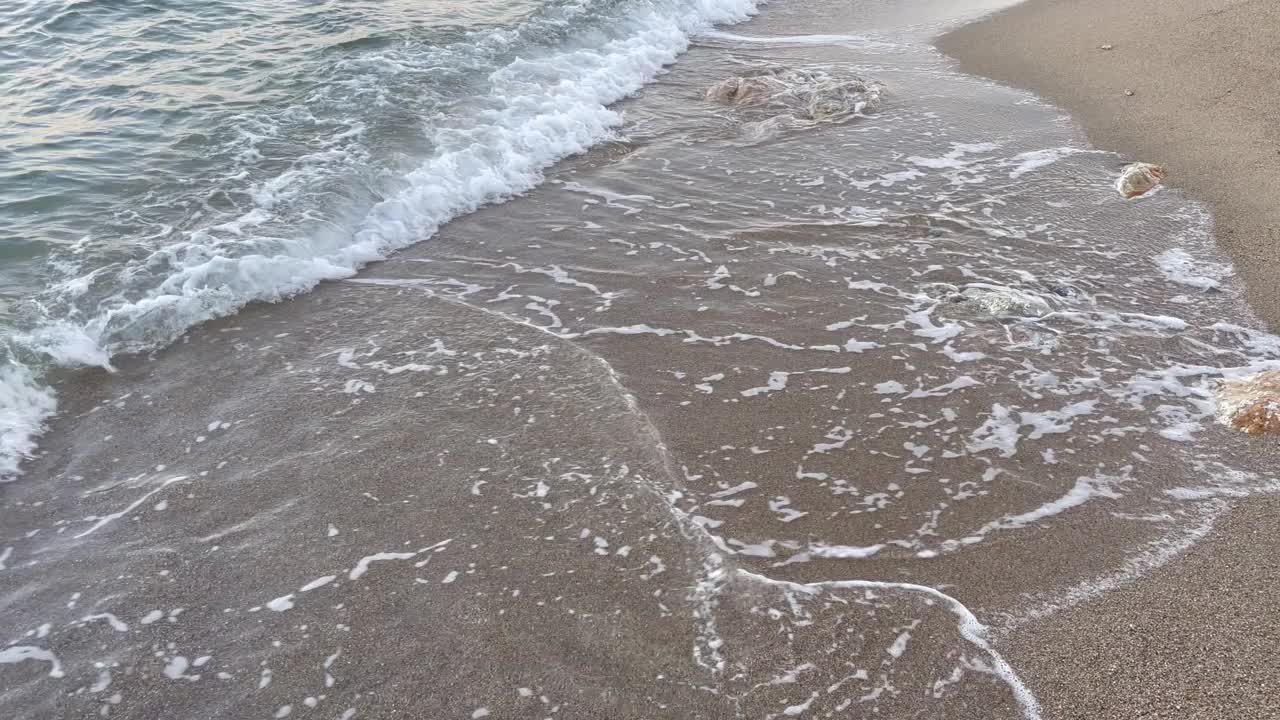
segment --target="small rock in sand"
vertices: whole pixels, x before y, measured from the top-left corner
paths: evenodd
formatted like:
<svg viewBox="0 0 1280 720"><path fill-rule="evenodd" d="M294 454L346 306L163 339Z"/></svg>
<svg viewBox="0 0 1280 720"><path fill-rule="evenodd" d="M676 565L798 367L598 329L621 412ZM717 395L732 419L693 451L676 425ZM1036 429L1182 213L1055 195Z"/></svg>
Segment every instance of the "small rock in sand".
<svg viewBox="0 0 1280 720"><path fill-rule="evenodd" d="M1146 163L1134 163L1123 169L1115 184L1116 190L1123 196L1127 198L1135 198L1144 195L1152 190L1160 184L1164 175L1164 170L1159 166Z"/></svg>
<svg viewBox="0 0 1280 720"><path fill-rule="evenodd" d="M1218 418L1225 424L1253 436L1260 436L1265 434L1280 435L1280 370L1273 370L1243 378L1223 381L1218 388Z"/></svg>
<svg viewBox="0 0 1280 720"><path fill-rule="evenodd" d="M1100 50L1108 51L1112 50L1114 46L1110 44L1105 44L1100 46Z"/></svg>
<svg viewBox="0 0 1280 720"><path fill-rule="evenodd" d="M1131 89L1124 89L1124 94L1131 97L1135 95L1135 92Z"/></svg>

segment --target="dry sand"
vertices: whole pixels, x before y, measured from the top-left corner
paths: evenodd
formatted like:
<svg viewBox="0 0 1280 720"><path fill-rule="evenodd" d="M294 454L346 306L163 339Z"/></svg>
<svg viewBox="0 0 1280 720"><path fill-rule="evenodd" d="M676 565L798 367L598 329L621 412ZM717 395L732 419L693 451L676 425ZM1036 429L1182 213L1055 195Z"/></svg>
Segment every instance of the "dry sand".
<svg viewBox="0 0 1280 720"><path fill-rule="evenodd" d="M1272 0L1169 0L1120 4L1112 0L1032 0L943 36L937 44L968 71L1031 90L1073 113L1097 146L1167 167L1169 183L1212 205L1219 243L1233 257L1255 311L1274 329L1280 328L1280 65L1280 4ZM1008 640L1009 659L1027 675L1051 718L1280 718L1280 666L1274 651L1280 644L1280 603L1274 591L1280 578L1276 525L1280 504L1270 499L1239 507L1188 555L1145 579L1028 627Z"/></svg>
<svg viewBox="0 0 1280 720"><path fill-rule="evenodd" d="M1280 119L1280 4L1272 0L1161 0L1157 2L1116 2L1112 0L1031 0L942 37L938 47L961 61L964 70L1032 91L1073 113L1097 146L1167 167L1167 181L1212 205L1219 243L1232 257L1248 289L1251 304L1272 329L1280 329Z"/></svg>

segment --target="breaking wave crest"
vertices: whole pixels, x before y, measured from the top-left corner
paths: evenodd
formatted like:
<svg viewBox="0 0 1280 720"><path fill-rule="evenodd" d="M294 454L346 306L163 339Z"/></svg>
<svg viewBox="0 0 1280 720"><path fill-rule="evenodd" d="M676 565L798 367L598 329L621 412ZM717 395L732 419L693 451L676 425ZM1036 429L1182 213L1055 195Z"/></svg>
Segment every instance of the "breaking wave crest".
<svg viewBox="0 0 1280 720"><path fill-rule="evenodd" d="M111 356L164 346L198 323L233 313L251 301L273 302L310 289L322 281L343 278L394 250L428 238L449 220L537 186L546 167L610 138L621 118L609 105L637 91L686 50L690 35L720 23L742 21L755 12L755 0L663 0L654 3L578 2L548 6L514 26L469 33L462 41L443 46L377 48L336 62L333 71L340 96L315 97L270 116L239 118L235 147L225 148L239 166L224 179L246 200L227 213L196 212L182 221L186 227L160 226L155 238L129 238L144 251L108 264L81 262L91 237L55 261L65 276L34 301L22 328L0 339L0 354L34 369L51 365L110 367ZM425 158L394 173L387 167L371 167L378 140L369 131L382 103L403 101L394 95L399 76L443 67L468 71L418 110L425 128ZM38 386L39 371L7 371L0 394L0 476L12 477L53 405L51 394ZM329 130L274 175L254 177L264 148L286 131L287 121ZM354 104L373 117L331 117L334 108Z"/></svg>

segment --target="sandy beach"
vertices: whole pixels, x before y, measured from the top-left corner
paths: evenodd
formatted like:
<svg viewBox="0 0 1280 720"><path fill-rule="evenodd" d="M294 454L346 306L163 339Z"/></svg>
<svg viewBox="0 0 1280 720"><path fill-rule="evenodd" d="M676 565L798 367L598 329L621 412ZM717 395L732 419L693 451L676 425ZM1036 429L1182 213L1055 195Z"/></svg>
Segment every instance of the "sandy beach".
<svg viewBox="0 0 1280 720"><path fill-rule="evenodd" d="M1181 86L1161 54L1197 45L1270 56L1229 31L1230 11L1206 19L1225 40L1173 42L1190 31L1178 3L1130 23L1169 32L1107 38L1036 12L1092 16L1101 27L1126 27L1094 3L1031 3L945 38L965 67L936 50L936 38L1011 0L862 0L755 4L731 0L551 1L495 25L482 13L463 37L449 2L350 2L407 24L402 32L370 14L371 38L355 38L330 8L228 26L281 33L262 47L296 48L296 23L338 43L285 60L271 78L286 89L308 78L317 92L210 110L198 127L244 122L235 142L188 137L225 176L166 159L189 183L103 200L121 219L165 223L150 235L125 225L48 256L56 320L20 338L72 338L103 356L95 368L46 359L40 385L0 385L0 431L9 387L28 388L58 406L9 414L15 473L0 493L0 718L126 718L701 720L846 717L927 720L1275 717L1277 463L1263 445L1219 422L1219 383L1280 365L1280 340L1248 311L1241 274L1266 312L1266 175L1251 147L1266 131L1208 107L1212 68L1196 59ZM1130 200L1115 192L1115 175L1135 158L1168 165L1171 187ZM149 30L157 47L189 51L185 7ZM241 41L194 56L238 87ZM1046 75L1065 67L1079 87L1001 76L981 63ZM1214 152L1154 133L1164 127L1200 138L1225 125ZM1231 95L1264 105L1266 78ZM101 48L115 48L115 19L100 16ZM1238 264L1213 244L1211 208ZM426 8L445 23L438 33L413 14ZM77 195L58 202L88 216ZM1061 25L1048 41L1030 29Z"/></svg>
<svg viewBox="0 0 1280 720"><path fill-rule="evenodd" d="M1273 329L1280 326L1280 283L1274 281L1280 262L1280 79L1280 5L1264 0L1174 0L1156 3L1117 3L1104 0L1031 0L941 37L938 48L960 60L963 70L1031 91L1072 113L1096 146L1167 167L1167 182L1212 205L1218 242L1230 255L1247 286L1252 307Z"/></svg>
<svg viewBox="0 0 1280 720"><path fill-rule="evenodd" d="M1217 242L1232 258L1253 309L1274 330L1280 321L1280 127L1280 55L1276 31L1280 26L1280 4L1262 1L1183 0L1155 3L1117 3L1106 0L1031 0L944 35L937 44L967 71L1033 92L1072 113L1096 146L1168 168L1167 183L1211 205ZM1010 657L1040 680L1036 687L1049 718L1280 718L1280 671L1273 653L1280 638L1275 622L1280 606L1273 592L1280 574L1275 554L1280 547L1273 530L1280 502L1256 499L1231 509L1204 542L1158 573L1044 621L1010 642Z"/></svg>

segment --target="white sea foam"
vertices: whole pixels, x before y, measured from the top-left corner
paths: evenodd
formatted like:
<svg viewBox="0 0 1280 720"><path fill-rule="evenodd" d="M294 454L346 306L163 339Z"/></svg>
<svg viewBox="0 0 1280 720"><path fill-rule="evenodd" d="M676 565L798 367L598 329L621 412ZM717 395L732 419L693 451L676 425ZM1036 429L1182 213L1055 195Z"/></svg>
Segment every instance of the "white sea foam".
<svg viewBox="0 0 1280 720"><path fill-rule="evenodd" d="M986 527L993 529L1019 529L1042 520L1055 516L1082 505L1097 497L1114 499L1121 496L1112 488L1114 479L1105 477L1098 478L1088 477L1080 477L1074 486L1063 495L1032 510L1020 514L1006 516Z"/></svg>
<svg viewBox="0 0 1280 720"><path fill-rule="evenodd" d="M1009 179L1016 179L1024 175L1055 163L1064 158L1089 151L1068 147L1059 147L1021 153L1012 159L1019 164L1009 173Z"/></svg>
<svg viewBox="0 0 1280 720"><path fill-rule="evenodd" d="M812 557L827 559L864 559L872 557L877 554L886 547L883 543L864 547L854 546L848 546L816 545L812 547L810 553Z"/></svg>
<svg viewBox="0 0 1280 720"><path fill-rule="evenodd" d="M957 452L960 448L971 452L996 451L1012 457L1016 453L1020 442L1024 444L1057 433L1072 431L1073 423L1082 426L1096 422L1101 425L1119 423L1104 418L1110 404L1102 397L1116 398L1112 393L1129 392L1136 395L1148 392L1155 400L1183 392L1183 382L1171 370L1149 380L1150 391L1137 383L1130 389L1128 385L1123 385L1125 374L1117 373L1113 378L1094 379L1098 383L1096 392L1083 400L1073 396L1086 386L1083 379L1073 390L1062 389L1061 399L1030 394L1036 401L1033 406L1035 410L1022 410L1019 405L1032 405L1025 395L1000 392L1005 389L1003 383L1011 376L1016 381L1026 377L1029 382L1018 387L1035 393L1048 387L1073 387L1069 371L1073 367L1048 355L1041 359L1032 358L1025 366L1025 373L1019 370L1009 375L1003 367L985 363L967 368L975 377L955 374L955 367L940 366L937 355L959 362L955 354L972 360L981 353L955 353L951 340L968 347L991 349L994 356L1002 347L998 342L991 344L989 334L997 333L999 338L1007 337L1012 346L1019 333L1047 325L1026 319L1008 325L1008 335L1004 334L1007 326L996 323L976 324L944 323L939 311L946 307L920 309L931 302L911 304L909 315L899 321L896 312L905 308L894 308L893 323L883 323L877 327L870 324L887 318L866 319L830 324L828 331L858 328L858 332L880 330L883 334L885 353L873 353L879 360L891 353L901 353L900 357L912 363L913 376L901 375L907 384L895 380L875 385L877 407L883 403L885 413L877 413L876 423L885 427L881 432L886 434L907 429L922 430L936 426L936 429L926 431L934 436L927 441L936 445L931 453L930 448L913 440L901 444L908 454L902 456L910 464L928 462L948 447ZM758 442L766 448L759 451L776 453L780 456L789 450L784 441L794 451L806 450L803 460L816 463L827 461L823 467L835 473L848 466L850 459L860 457L865 450L896 450L895 446L863 432L868 426L855 416L844 411L845 406L858 407L853 403L842 403L847 389L852 395L859 392L855 387L867 388L863 385L868 374L849 368L817 368L797 371L769 371L767 366L751 368L751 372L767 373L768 380L750 374L744 368L736 367L727 358L731 357L729 352L715 354L718 368L731 372L733 379L723 384L736 390L734 384L740 380L768 384L742 392L739 397L732 397L732 391L715 391L715 397L707 398L707 402L739 402L739 397L762 397L757 403L782 403L816 386L824 389L828 382L839 387L830 391L840 393L832 398L831 415L824 410L824 402L805 403L805 409L815 414L810 428L819 434L825 433L823 441L812 443L802 434L797 437L782 435L777 441L773 437L752 437L740 443ZM719 490L708 495L712 499L699 504L697 512L703 512L702 506L741 507L747 502L758 506L764 499L781 524L804 517L806 513L793 509L790 497L777 494L776 479L762 472L759 478L762 489L755 482L740 481L740 478L729 473L710 475L704 486L696 486L689 471L683 473L693 488L686 497L675 480L677 474L671 466L666 469L672 472L672 483L663 483L661 472L654 473L659 478L651 483L659 497L665 495L673 516L683 532L699 540L700 548L709 554L713 547L725 550L727 545L735 548L735 555L745 564L753 562L750 558L775 558L775 549L799 550L799 542L789 543L786 539L763 539L750 536L751 544L728 537L729 530L734 527L733 519L721 520L709 509L707 515L694 515L695 509L677 501L680 497L698 499L697 487L717 487ZM923 601L922 607L939 607L955 618L955 627L977 649L990 654L1000 677L1007 683L1023 705L1025 716L1034 717L1038 714L1034 699L1016 676L987 642L982 628L971 612L951 596L943 594L940 591L917 585L871 581L817 583L804 586L753 576L762 581L788 588L788 597L817 594L817 589L855 590L859 596L873 593ZM1100 474L1097 478L1082 478L1070 490L1057 487L1062 478L1046 472L1043 491L1026 490L1037 493L1035 499L1025 512L1003 515L964 540L979 539L988 531L1008 531L1028 530L1027 535L1031 534L1031 528L1050 523L1058 517L1061 524L1068 524L1071 513L1083 512L1087 503L1089 512L1098 512L1099 515L1120 503L1105 502L1121 499L1117 489L1120 486ZM724 600L730 597L726 594L718 596L722 575L727 574L726 568L709 560L704 563L704 572L699 576L693 598L700 603L696 612L700 636L693 651L698 661L723 672L726 657L733 661L731 644L736 638L732 627L732 616L726 615L721 623L726 637L716 635L716 600ZM604 327L580 331L581 336L594 334L617 335L625 343L633 341L630 336L654 336L635 339L636 342L665 342L670 347L683 348L682 343L709 344L717 347L747 341L768 346L769 351L786 350L788 352L817 351L818 349L740 332L708 338L698 333L727 332L739 325L724 327L707 322L707 326L697 326L696 330L663 329L639 322L618 327ZM363 580L361 583L342 583L342 588L328 587L324 595L343 591L350 587L380 581L384 573L389 579L412 574L404 561L414 562L414 567L423 567L430 558L422 556L429 548L408 552L380 552L357 559L358 555L353 555L346 562L357 562L346 576L349 580ZM938 557L939 550L923 549L923 542L885 541L874 545L844 545L837 542L848 538L837 534L831 544L814 543L806 556L825 560L863 560L877 556L877 566L895 562L901 549L916 550L916 557ZM891 502L891 493L902 494L896 483L889 487L886 493L871 493L876 487L877 479L868 476L863 489L851 489L850 484L839 478L829 478L825 473L805 473L798 468L795 478L820 480L822 484L810 483L803 495L796 495L801 507L809 507L816 511L803 522L797 523L795 534L812 537L807 528L820 521L818 508L823 508L823 503L811 503L811 493L830 486L833 491L846 495L860 493L868 502L864 504ZM1136 333L1145 334L1148 330L1159 332L1179 330L1181 320L1159 316L1103 314L1101 311L1075 314L1067 319L1065 316L1052 319L1074 321L1075 329L1100 327L1103 323L1133 329ZM378 370L387 378L380 380L379 392L370 396L374 401L393 396L395 375L433 368L415 363L401 365L371 360L372 353L360 355L353 349L331 353L338 356L337 365L350 370ZM420 583L442 583L446 587L423 589L422 596L444 595L445 591L453 591L447 594L460 597L459 592L471 595L467 587L483 587L483 576L473 575L471 570L440 568L438 562L429 573L430 580L416 580ZM516 268L516 272L544 274L558 285L569 286L575 293L584 290L603 297L604 294L595 285L576 280L559 266L551 265L550 269L534 268L534 266L502 265ZM284 612L303 599L300 594L326 585L335 580L334 574L303 584L297 592L284 595L265 605L272 610ZM631 395L625 395L629 406L636 414L643 429L653 437L644 437L640 443L628 443L643 446L651 442L659 449L659 453L667 453L657 430ZM707 260L707 269L716 268L712 277L715 279L705 287L715 289L732 287L723 282L731 275L726 268L732 267L740 278L760 277L747 270L738 270L748 265L721 265ZM973 401L975 396L984 397L983 407L998 400L1005 404L991 404L990 412L977 418L986 421L981 430L971 435L965 431L972 428L970 421L976 422L963 406ZM348 543L358 543L349 547L362 548L359 553L386 547L405 549L398 543L364 548L360 538L368 538L358 524L353 524L335 547L348 547ZM790 701L799 701L787 706L785 715L822 714L812 707L816 694L806 700L803 693ZM908 651L909 632L893 628L898 637L884 650L893 659ZM993 460L992 467L982 474L981 481L991 488L990 492L1002 492L993 481L1001 472L1007 472L993 465L1000 461L988 455L980 460ZM932 633L922 632L910 646L912 656L932 651ZM684 367L676 376L691 381L713 368L671 363L672 367ZM938 537L938 517L942 510L935 510L916 537ZM595 553L606 556L610 548L622 544L611 534L607 542L601 534L594 536ZM954 395L954 406L962 411L964 419L960 421L954 409L939 408L935 402L908 402ZM562 312L568 326L546 331L559 339L571 336L574 321L570 312ZM957 484L963 488L952 496L957 501L974 496L975 491L968 487L977 485L977 478ZM657 316L626 317L613 322L630 322L634 320L649 320L650 322L677 322L680 318ZM654 568L644 576L647 579L665 571L662 559L651 554L647 565ZM855 343L852 339L844 346L846 353L881 347L878 343ZM871 290L873 284L881 288L888 286L873 281L847 281L849 288ZM530 497L539 499L548 497L549 486L543 480L536 481L537 488ZM545 506L550 507L550 499L559 502L570 490L558 484ZM671 552L667 561L672 561L673 573L680 571L683 559L679 552ZM946 161L939 160L939 170L953 169L949 161L966 161L962 151ZM1011 469L1018 465L1031 466L1033 454L1029 449L1019 462L1003 464ZM901 415L901 421L888 412L903 413L911 404L923 408L919 415ZM926 264L934 258L927 257L913 265L927 276L934 266ZM924 493L930 476L924 476L909 492ZM497 482L498 473L492 473L496 481L484 490L491 498L502 488ZM891 685L877 686L868 697L874 699L882 690L891 694L895 692ZM550 300L524 306L526 309L540 311L551 306ZM726 371L702 377L704 383L726 379ZM895 294L874 290L882 296L910 300L905 290ZM848 377L803 377L803 373L826 373ZM186 659L175 658L183 667L177 669L178 678L186 674ZM991 386L990 393L969 390L982 384ZM750 645L750 635L743 638L748 641L745 654L750 657L755 649ZM620 546L616 555L626 557L630 546ZM780 678L797 677L799 669L785 672ZM915 247L921 252L929 239L915 241ZM617 380L613 370L604 359L596 358ZM600 195L607 200L610 198L637 197L618 194ZM319 527L309 521L306 532L315 533ZM882 531L887 537L893 531L891 521L884 521L889 527ZM725 527L720 538L710 534L719 527ZM617 392L627 394L627 388L617 381ZM790 388L786 386L792 375L800 374ZM839 352L839 346L828 346L824 352ZM262 670L265 682L270 682L270 670ZM332 676L325 675L325 687L332 686ZM876 373L882 364L870 364L867 366ZM828 319L847 317L851 312L843 312ZM329 535L334 537L339 532L331 525ZM836 452L848 447L851 450L843 456ZM336 656L336 654L324 663L326 670ZM758 328L762 333L774 329L767 326ZM726 445L723 449L726 454L736 448ZM945 551L949 547L945 542L936 546ZM713 394L715 388L708 384L707 394ZM286 588L279 588L268 596L283 592ZM582 529L584 540L592 534ZM795 648L803 648L805 643L794 643ZM504 438L501 444L505 451L508 441ZM480 598L484 594L477 590L474 597ZM505 293L501 297L523 297ZM865 528L867 523L857 523L859 529ZM1083 372L1093 369L1084 363ZM788 478L786 474L779 476L784 483ZM209 425L210 433L219 423ZM649 554L637 551L638 558ZM675 461L665 456L669 466ZM1224 327L1221 332L1236 333ZM113 526L116 531L122 530L122 525ZM201 667L198 658L192 666ZM863 670L860 679L865 680L867 676ZM1198 489L1188 489L1187 492L1202 492ZM1064 448L1064 454L1071 451L1070 446ZM750 490L760 489L760 493L749 493ZM364 495L376 501L377 499L365 492ZM753 453L758 449L753 444L750 449ZM592 526L598 529L601 526L593 521ZM1182 323L1182 328L1196 323ZM682 578L680 588L687 588ZM1054 375L1055 370L1063 376L1060 378ZM353 663L359 655L353 652ZM894 456L886 454L881 456L892 459ZM789 527L778 532L791 532ZM498 440L489 440L496 447ZM1010 280L999 276L1003 283ZM873 447L858 447L864 443ZM897 513L897 508L885 514ZM282 710L298 706L283 706ZM870 542L874 536L861 541ZM953 676L952 682L956 682L959 677ZM812 572L820 572L820 568L814 568ZM485 434L476 438L483 441ZM789 356L786 368L791 366ZM584 543L584 547L591 547L590 543ZM471 711L471 704L464 709ZM385 498L389 496L377 490ZM1050 494L1047 500L1042 494ZM114 516L123 519L121 513ZM729 678L730 674L725 672L724 677ZM366 539L365 544L374 542ZM461 287L462 281L455 281ZM1012 471L1006 477L1013 477ZM1027 487L1033 487L1028 480Z"/></svg>
<svg viewBox="0 0 1280 720"><path fill-rule="evenodd" d="M1221 281L1232 274L1231 268L1225 265L1199 260L1182 248L1170 248L1156 257L1155 261L1162 274L1171 282L1203 290L1212 290L1220 287Z"/></svg>
<svg viewBox="0 0 1280 720"><path fill-rule="evenodd" d="M177 476L166 479L121 510L104 516L96 516L84 519L93 523L89 528L73 536L74 539L81 539L94 533L103 527L128 514L152 497L174 483L186 480L187 476Z"/></svg>
<svg viewBox="0 0 1280 720"><path fill-rule="evenodd" d="M46 420L56 411L56 401L50 388L40 385L29 371L21 365L0 368L0 482L10 480L17 476L20 463L31 456L36 448L35 437L43 431Z"/></svg>
<svg viewBox="0 0 1280 720"><path fill-rule="evenodd" d="M957 599L934 588L918 584L861 580L828 581L803 584L771 578L739 569L740 576L759 583L776 586L812 596L823 590L848 589L919 594L939 604L956 618L959 633L964 639L987 655L991 661L991 672L1007 685L1018 703L1022 716L1027 720L1041 720L1040 703L1015 671L989 641L987 629L967 607Z"/></svg>
<svg viewBox="0 0 1280 720"><path fill-rule="evenodd" d="M781 36L752 36L714 30L700 33L699 38L744 44L775 46L806 46L815 45L884 48L895 48L901 45L863 35L816 34Z"/></svg>
<svg viewBox="0 0 1280 720"><path fill-rule="evenodd" d="M716 23L743 20L754 11L754 3L743 0L698 3L694 8L662 6L625 24L627 30L596 47L566 50L535 59L519 59L491 74L490 108L481 121L463 128L440 128L434 136L438 152L405 177L406 187L373 208L351 237L337 239L337 248L310 239L312 253L305 253L307 266L298 268L311 283L330 277L348 275L359 266L385 256L387 252L431 236L445 221L540 184L543 170L564 157L581 152L611 136L621 117L606 106L636 91L687 48L689 34ZM292 283L277 284L287 293Z"/></svg>
<svg viewBox="0 0 1280 720"><path fill-rule="evenodd" d="M11 646L0 651L0 664L14 664L29 660L46 662L50 664L49 676L55 678L61 678L64 674L60 661L51 651L33 646Z"/></svg>
<svg viewBox="0 0 1280 720"><path fill-rule="evenodd" d="M108 366L111 355L166 344L195 324L232 313L251 301L275 301L309 290L322 281L348 277L365 264L385 258L390 252L428 238L449 220L537 186L549 166L611 137L622 117L607 106L634 93L687 49L691 34L708 31L716 24L742 21L755 13L756 0L663 0L567 47L519 58L491 72L489 93L473 100L480 109L472 116L430 131L433 153L398 183L399 189L371 208L355 226L314 229L292 237L276 237L265 229L279 208L296 198L303 170L291 169L251 188L255 206L234 220L189 231L182 240L160 248L137 264L120 270L121 281L138 276L141 268L167 268L169 273L138 293L111 295L84 321L53 320L13 341L56 364ZM7 368L0 376L0 479L14 476L54 407L51 393ZM500 29L468 39L475 46L506 45L513 30ZM362 129L356 126L343 130L339 139L357 137ZM252 133L245 151L254 154L260 138ZM88 282L63 283L75 295Z"/></svg>

